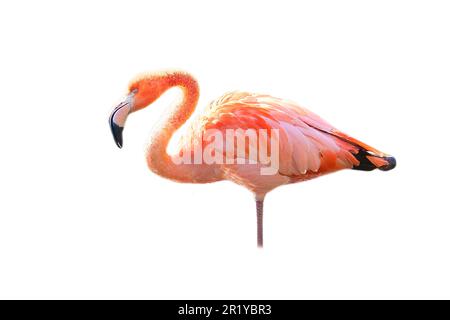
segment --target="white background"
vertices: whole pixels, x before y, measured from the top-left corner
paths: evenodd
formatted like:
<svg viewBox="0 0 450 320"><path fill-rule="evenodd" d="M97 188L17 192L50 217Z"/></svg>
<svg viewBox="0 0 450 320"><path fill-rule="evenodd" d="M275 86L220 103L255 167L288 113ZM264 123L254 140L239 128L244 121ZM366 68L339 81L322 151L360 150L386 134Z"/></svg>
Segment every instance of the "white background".
<svg viewBox="0 0 450 320"><path fill-rule="evenodd" d="M380 298L450 298L450 222L448 200L450 49L450 9L447 1L271 1L157 1L76 1L13 1L0 4L1 165L0 170L0 298ZM129 80L139 72L181 67L198 78L201 90L198 113L211 100L230 90L236 89L267 93L299 102L345 132L397 157L398 167L390 172L344 171L308 182L282 187L267 195L265 206L265 249L255 249L255 209L251 193L227 181L208 185L179 184L165 180L148 171L143 152L154 123L179 92L172 89L149 108L130 117L124 135L124 149L118 150L113 141L107 121L110 111L125 92Z"/></svg>

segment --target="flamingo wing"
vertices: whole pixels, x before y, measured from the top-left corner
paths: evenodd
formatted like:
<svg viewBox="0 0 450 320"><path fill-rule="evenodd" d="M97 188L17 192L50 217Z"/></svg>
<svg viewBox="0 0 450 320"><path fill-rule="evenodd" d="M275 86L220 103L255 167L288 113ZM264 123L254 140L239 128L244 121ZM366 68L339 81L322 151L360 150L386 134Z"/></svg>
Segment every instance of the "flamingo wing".
<svg viewBox="0 0 450 320"><path fill-rule="evenodd" d="M308 172L325 172L345 168L352 168L359 165L359 161L356 157L363 144L347 136L310 111L294 103L267 95L255 94L244 92L231 92L212 102L208 107L205 114L197 123L199 130L217 129L223 131L227 129L267 129L277 129L279 133L280 159L280 165L279 174L292 177L306 174ZM217 151L222 152L226 156L225 148ZM252 153L248 150L247 156ZM248 146L252 148L257 146Z"/></svg>

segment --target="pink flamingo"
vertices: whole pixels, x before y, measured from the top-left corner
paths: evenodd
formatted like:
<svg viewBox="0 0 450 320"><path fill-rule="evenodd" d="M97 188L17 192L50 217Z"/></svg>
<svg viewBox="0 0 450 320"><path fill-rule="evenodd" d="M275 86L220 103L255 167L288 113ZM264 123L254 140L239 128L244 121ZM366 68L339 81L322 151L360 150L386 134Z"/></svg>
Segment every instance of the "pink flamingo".
<svg viewBox="0 0 450 320"><path fill-rule="evenodd" d="M228 93L209 104L204 113L193 122L186 136L181 139L178 153L170 156L166 150L173 133L188 120L196 107L199 95L199 88L196 80L187 73L179 71L169 71L145 75L130 83L128 96L112 112L109 121L116 144L122 148L122 133L127 116L151 104L170 88L177 87L182 89L183 99L165 118L161 127L154 134L148 147L146 156L149 169L159 175L178 182L197 183L209 183L227 179L248 188L255 195L257 218L257 246L263 247L263 202L266 194L278 186L307 180L343 169L349 169L369 171L377 168L385 171L393 169L396 164L395 158L379 151L341 132L310 111L291 102L266 95L238 92ZM204 134L210 130L226 135L226 130L237 130L271 130L265 139L258 137L259 141L267 142L274 137L278 150L274 150L273 145L267 146L270 156L278 152L279 159L276 170L273 174L262 174L260 170L268 165L253 153L253 150L263 145L247 144L243 154L235 154L236 143L215 143L211 153L213 157L222 156L225 162L198 161L194 163L179 162L180 156L188 155L191 160L199 146L204 148L209 141ZM245 156L248 161L232 161Z"/></svg>

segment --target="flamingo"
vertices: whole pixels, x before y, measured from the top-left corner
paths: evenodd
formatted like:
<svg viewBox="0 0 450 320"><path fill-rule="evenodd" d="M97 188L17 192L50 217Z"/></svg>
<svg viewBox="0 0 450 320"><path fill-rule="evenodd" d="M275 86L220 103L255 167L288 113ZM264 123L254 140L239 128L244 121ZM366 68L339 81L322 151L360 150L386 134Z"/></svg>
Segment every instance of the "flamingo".
<svg viewBox="0 0 450 320"><path fill-rule="evenodd" d="M393 169L396 165L395 158L349 136L340 131L310 111L292 102L267 95L236 91L227 93L208 105L204 113L196 118L189 127L186 134L180 140L177 153L169 154L166 149L173 135L191 116L197 104L199 96L199 87L195 78L188 73L179 70L150 73L139 77L130 82L126 98L111 112L109 122L115 142L120 149L123 145L122 134L127 116L150 105L172 86L181 88L183 95L182 101L171 109L160 126L153 134L146 153L146 158L149 169L160 176L177 182L188 183L209 183L224 180L229 180L245 187L253 193L256 201L257 231L257 247L263 247L263 205L266 194L279 186L308 180L343 169L349 169L367 171L378 169L385 171ZM272 145L266 147L270 155L278 152L278 162L275 172L263 175L261 169L268 166L252 151L260 145L254 143L246 145L243 153L235 155L234 149L237 143L215 143L211 153L213 157L222 156L225 162L198 161L193 163L180 163L180 155L192 157L198 148L206 145L205 132L212 131L225 134L230 130L270 130L270 134L257 139L267 142L273 137L278 151ZM243 157L248 157L247 161L234 161Z"/></svg>

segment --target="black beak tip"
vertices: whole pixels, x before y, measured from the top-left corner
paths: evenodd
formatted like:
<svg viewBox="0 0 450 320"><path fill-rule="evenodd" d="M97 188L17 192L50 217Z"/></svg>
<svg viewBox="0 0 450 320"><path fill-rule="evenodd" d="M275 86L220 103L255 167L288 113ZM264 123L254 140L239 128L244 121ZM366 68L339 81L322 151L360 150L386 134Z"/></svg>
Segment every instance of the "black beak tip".
<svg viewBox="0 0 450 320"><path fill-rule="evenodd" d="M123 144L123 137L122 139L123 134L123 130L124 128L117 125L113 122L111 122L111 129L113 136L114 140L116 144L119 148L122 148Z"/></svg>
<svg viewBox="0 0 450 320"><path fill-rule="evenodd" d="M378 168L381 170L384 171L388 171L394 169L396 166L396 159L393 157L386 157L388 158L384 158L388 161L388 164Z"/></svg>

